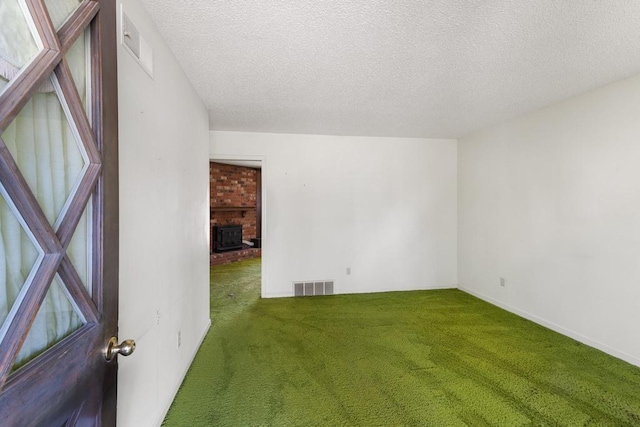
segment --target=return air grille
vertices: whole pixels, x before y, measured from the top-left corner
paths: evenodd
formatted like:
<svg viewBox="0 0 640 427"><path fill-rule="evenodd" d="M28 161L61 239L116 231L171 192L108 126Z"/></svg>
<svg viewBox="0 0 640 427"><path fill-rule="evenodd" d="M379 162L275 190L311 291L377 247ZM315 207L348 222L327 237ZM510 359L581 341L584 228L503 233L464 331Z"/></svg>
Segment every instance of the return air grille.
<svg viewBox="0 0 640 427"><path fill-rule="evenodd" d="M307 296L330 295L334 294L334 281L307 281L305 282L294 282L294 296L297 297Z"/></svg>

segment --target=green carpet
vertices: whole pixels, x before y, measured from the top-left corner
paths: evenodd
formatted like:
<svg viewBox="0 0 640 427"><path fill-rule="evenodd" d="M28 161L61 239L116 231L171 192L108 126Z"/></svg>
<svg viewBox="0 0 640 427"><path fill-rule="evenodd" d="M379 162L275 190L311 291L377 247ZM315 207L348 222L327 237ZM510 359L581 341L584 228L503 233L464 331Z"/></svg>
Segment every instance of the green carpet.
<svg viewBox="0 0 640 427"><path fill-rule="evenodd" d="M425 291L259 300L260 259L211 268L211 315L213 324L165 420L164 426L501 426L640 426L640 369L493 306L457 290Z"/></svg>

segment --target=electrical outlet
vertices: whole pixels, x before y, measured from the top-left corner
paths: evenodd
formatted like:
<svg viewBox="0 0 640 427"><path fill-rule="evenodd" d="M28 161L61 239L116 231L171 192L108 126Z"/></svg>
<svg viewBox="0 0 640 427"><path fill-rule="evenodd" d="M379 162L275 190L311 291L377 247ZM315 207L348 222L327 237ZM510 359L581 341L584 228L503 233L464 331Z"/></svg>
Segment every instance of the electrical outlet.
<svg viewBox="0 0 640 427"><path fill-rule="evenodd" d="M351 275L351 267L347 267L346 270L346 275Z"/></svg>
<svg viewBox="0 0 640 427"><path fill-rule="evenodd" d="M179 349L181 345L181 332L179 331L177 335L177 348Z"/></svg>
<svg viewBox="0 0 640 427"><path fill-rule="evenodd" d="M506 286L506 282L504 278L502 277L500 277L500 285L501 287L505 287Z"/></svg>

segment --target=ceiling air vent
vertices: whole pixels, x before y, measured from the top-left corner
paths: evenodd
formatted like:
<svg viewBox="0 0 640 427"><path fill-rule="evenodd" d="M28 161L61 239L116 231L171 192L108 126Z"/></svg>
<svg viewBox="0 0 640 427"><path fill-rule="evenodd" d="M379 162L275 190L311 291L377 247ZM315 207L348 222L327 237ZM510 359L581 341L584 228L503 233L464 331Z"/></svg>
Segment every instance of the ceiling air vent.
<svg viewBox="0 0 640 427"><path fill-rule="evenodd" d="M334 295L334 281L314 281L294 282L294 297L310 296L329 295Z"/></svg>

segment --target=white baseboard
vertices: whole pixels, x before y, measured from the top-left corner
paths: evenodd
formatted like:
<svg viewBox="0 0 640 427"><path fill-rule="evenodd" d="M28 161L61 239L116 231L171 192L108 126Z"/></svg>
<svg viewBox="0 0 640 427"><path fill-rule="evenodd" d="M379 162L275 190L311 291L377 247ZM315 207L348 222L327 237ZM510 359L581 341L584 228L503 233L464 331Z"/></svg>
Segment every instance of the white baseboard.
<svg viewBox="0 0 640 427"><path fill-rule="evenodd" d="M185 367L181 375L179 380L175 385L173 391L170 395L170 397L167 401L163 402L162 408L164 408L161 412L158 417L152 425L160 427L165 418L172 403L188 371L210 328L212 323L210 318L199 340L198 344L195 348L191 355L189 362Z"/></svg>
<svg viewBox="0 0 640 427"><path fill-rule="evenodd" d="M411 287L392 289L379 289L357 290L346 290L342 292L337 292L336 295L353 295L360 294L381 293L402 292L421 291L436 290L457 289L457 287L453 285L447 284L440 285L439 283L435 285L428 285L415 287Z"/></svg>
<svg viewBox="0 0 640 427"><path fill-rule="evenodd" d="M553 322L549 321L527 312L516 308L490 297L469 289L462 287L457 287L462 291L485 301L536 323L561 334L569 337L589 346L602 351L610 355L634 365L640 367L640 359L623 352L585 336L581 334L563 327Z"/></svg>
<svg viewBox="0 0 640 427"><path fill-rule="evenodd" d="M435 285L428 285L416 287L412 287L393 289L379 289L357 290L344 290L334 293L334 295L349 295L362 294L377 293L400 292L412 291L431 290L458 289L455 285L447 284L437 284ZM263 294L261 298L281 298L294 297L293 291L285 293L284 292Z"/></svg>
<svg viewBox="0 0 640 427"><path fill-rule="evenodd" d="M293 293L292 292L286 293L280 292L277 292L273 293L263 293L260 297L266 299L275 298L282 298L293 297Z"/></svg>

